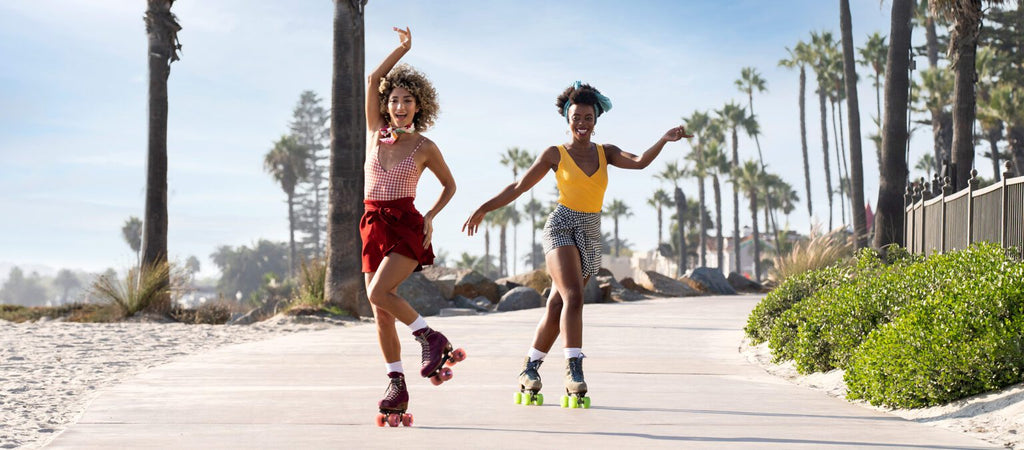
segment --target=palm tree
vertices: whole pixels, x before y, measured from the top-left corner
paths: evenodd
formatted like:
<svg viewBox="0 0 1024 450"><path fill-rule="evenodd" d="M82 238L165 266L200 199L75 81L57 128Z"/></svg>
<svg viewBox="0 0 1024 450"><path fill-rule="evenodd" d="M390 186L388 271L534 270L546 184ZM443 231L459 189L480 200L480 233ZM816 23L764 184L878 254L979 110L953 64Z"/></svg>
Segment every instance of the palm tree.
<svg viewBox="0 0 1024 450"><path fill-rule="evenodd" d="M345 293L358 292L360 283L361 247L359 234L352 231L357 229L363 210L362 200L363 176L366 142L364 68L364 7L367 0L334 0L330 151L329 185L328 189L327 258L325 302L341 305L350 311L357 311L356 296Z"/></svg>
<svg viewBox="0 0 1024 450"><path fill-rule="evenodd" d="M1008 82L999 84L991 93L990 99L978 115L990 119L997 119L1005 123L1009 154L1017 175L1024 174L1024 88Z"/></svg>
<svg viewBox="0 0 1024 450"><path fill-rule="evenodd" d="M809 45L803 41L799 41L792 50L787 47L786 50L789 55L788 59L779 60L779 65L790 69L795 68L799 68L799 105L801 140L801 145L805 179L805 186L807 197L807 205L809 217L813 216L813 212L811 198L811 188L806 130L805 107L806 73L806 66L813 63L813 56L812 51Z"/></svg>
<svg viewBox="0 0 1024 450"><path fill-rule="evenodd" d="M862 57L857 62L866 67L871 69L874 80L873 85L876 91L876 112L875 123L880 127L882 118L881 113L881 79L885 69L888 49L886 42L886 37L882 35L878 32L874 32L868 36L867 40L864 44L858 51Z"/></svg>
<svg viewBox="0 0 1024 450"><path fill-rule="evenodd" d="M122 228L122 235L132 251L136 253L137 260L137 264L141 264L140 253L142 241L142 234L143 222L138 217L130 216L125 222Z"/></svg>
<svg viewBox="0 0 1024 450"><path fill-rule="evenodd" d="M733 82L740 91L748 95L748 106L752 117L756 118L756 114L753 107L752 98L754 92L762 93L767 91L766 82L761 76L755 67L745 67L741 69L741 77ZM759 132L753 135L758 152L758 156L762 171L767 171L759 141ZM778 236L778 228L773 212L771 215L771 223L777 239ZM772 206L773 200L770 194L767 198L768 209L774 211Z"/></svg>
<svg viewBox="0 0 1024 450"><path fill-rule="evenodd" d="M477 271L482 273L486 272L488 264L484 258L472 256L468 253L464 252L460 255L460 260L456 261L455 266L460 269L468 269Z"/></svg>
<svg viewBox="0 0 1024 450"><path fill-rule="evenodd" d="M511 169L513 176L513 181L518 180L518 176L519 170L524 170L530 167L535 157L525 150L518 147L510 147L501 155L500 163ZM513 244L512 273L516 273L515 269L517 250L517 231L518 219L513 224ZM513 208L516 208L516 201L513 199Z"/></svg>
<svg viewBox="0 0 1024 450"><path fill-rule="evenodd" d="M981 128L981 136L989 142L990 151L985 154L992 162L994 180L999 181L1001 177L1000 162L1001 157L998 147L998 142L1003 139L1004 124L999 118L983 113L992 103L992 92L998 85L1003 65L1000 61L996 51L991 47L983 47L978 50L976 61L979 75L978 90L978 121Z"/></svg>
<svg viewBox="0 0 1024 450"><path fill-rule="evenodd" d="M144 17L148 41L149 90L148 95L148 154L145 211L141 252L142 258L141 267L153 268L165 265L167 261L168 212L167 205L167 129L168 107L167 81L169 77L171 63L179 59L178 52L181 47L177 35L181 28L175 15L170 11L174 0L147 0L147 8ZM166 296L156 302L157 309L169 305L170 297Z"/></svg>
<svg viewBox="0 0 1024 450"><path fill-rule="evenodd" d="M706 112L694 111L689 118L684 116L683 120L687 128L697 140L696 145L689 138L693 151L686 158L694 162L694 167L689 173L698 180L698 199L700 210L705 209L705 186L704 181L707 175L703 157L703 150L711 124L710 117ZM706 253L707 249L706 230L703 220L698 225L700 231L698 253L700 266L706 266Z"/></svg>
<svg viewBox="0 0 1024 450"><path fill-rule="evenodd" d="M611 203L605 206L602 212L602 215L613 217L614 233L614 256L617 257L620 255L619 220L620 217L629 217L633 215L632 211L628 204L618 199L613 199Z"/></svg>
<svg viewBox="0 0 1024 450"><path fill-rule="evenodd" d="M653 192L651 197L647 200L647 204L656 209L657 213L657 242L659 246L663 241L662 233L663 223L663 216L662 214L663 208L672 204L672 200L664 189L659 188Z"/></svg>
<svg viewBox="0 0 1024 450"><path fill-rule="evenodd" d="M875 223L874 247L880 249L890 244L904 245L904 191L907 180L907 169L906 152L908 135L907 122L907 109L910 83L909 70L910 62L911 28L910 22L913 11L913 0L892 0L890 46L888 51L885 84L885 111L883 117L882 158L879 182L879 190Z"/></svg>
<svg viewBox="0 0 1024 450"><path fill-rule="evenodd" d="M760 238L757 219L758 205L758 193L763 186L764 176L757 161L752 160L748 160L738 169L734 170L733 175L739 188L745 193L749 200L749 205L752 222L754 253L755 280L760 280L761 269L760 266Z"/></svg>
<svg viewBox="0 0 1024 450"><path fill-rule="evenodd" d="M932 12L941 14L953 22L950 33L949 53L951 57L951 66L955 72L953 102L953 134L952 147L954 170L954 189L959 190L966 187L974 157L973 127L975 119L976 98L975 85L975 62L978 38L983 17L982 0L929 0L929 6ZM1005 0L985 0L990 4L1002 4Z"/></svg>
<svg viewBox="0 0 1024 450"><path fill-rule="evenodd" d="M289 231L290 257L290 275L294 276L296 272L297 257L295 240L296 218L294 209L296 189L297 185L307 178L308 172L309 147L301 144L292 135L283 135L279 140L275 142L274 146L264 157L264 169L279 183L287 198Z"/></svg>
<svg viewBox="0 0 1024 450"><path fill-rule="evenodd" d="M734 180L731 176L731 172L739 167L738 146L738 130L742 129L749 137L758 134L758 125L755 118L751 115L747 115L746 109L730 101L720 110L716 111L724 126L731 131L732 153L730 170L723 172L730 175L733 186L733 240L734 246L733 265L733 271L738 273L740 269L739 265L740 257L740 249L738 244L740 240L739 211L739 190Z"/></svg>
<svg viewBox="0 0 1024 450"><path fill-rule="evenodd" d="M686 247L685 230L684 224L686 200L683 192L679 187L678 183L685 175L685 171L680 169L677 163L673 162L667 162L664 170L654 176L657 178L672 182L674 186L673 197L676 209L677 234L680 251L678 257L677 276L681 275L686 269L686 256L685 251Z"/></svg>
<svg viewBox="0 0 1024 450"><path fill-rule="evenodd" d="M851 205L856 248L864 248L867 243L867 229L864 196L863 167L859 103L857 87L858 76L856 72L855 55L852 33L852 23L849 0L840 0L840 15L843 55L843 67L847 99L850 148L849 158L851 169L848 174L851 181Z"/></svg>
<svg viewBox="0 0 1024 450"><path fill-rule="evenodd" d="M934 156L930 153L925 153L918 161L914 168L918 170L926 171L926 179L931 180L932 176L931 174L934 167Z"/></svg>
<svg viewBox="0 0 1024 450"><path fill-rule="evenodd" d="M707 171L711 178L713 187L716 217L715 221L717 225L716 243L717 253L717 264L719 271L724 274L725 270L722 265L724 258L724 247L721 190L720 185L720 175L729 173L731 169L731 165L724 151L721 136L713 140L709 141L704 154Z"/></svg>
<svg viewBox="0 0 1024 450"><path fill-rule="evenodd" d="M830 83L829 79L830 73L829 54L835 44L831 34L827 32L811 32L811 49L814 62L813 66L816 76L818 94L824 169L829 210L829 229L833 228L833 193L828 148L828 133L826 109L826 97L828 96Z"/></svg>
<svg viewBox="0 0 1024 450"><path fill-rule="evenodd" d="M943 163L951 162L952 128L952 115L949 109L952 104L951 93L953 89L953 80L952 75L947 68L936 67L921 71L921 90L925 94L919 98L923 102L924 109L930 113L931 117L930 123L933 127L935 172L939 172Z"/></svg>
<svg viewBox="0 0 1024 450"><path fill-rule="evenodd" d="M508 267L507 244L507 231L508 225L518 223L518 210L511 205L507 205L493 211L489 216L493 225L499 228L499 260L498 275L504 277L509 275Z"/></svg>
<svg viewBox="0 0 1024 450"><path fill-rule="evenodd" d="M536 232L538 229L538 225L537 216L545 209L542 203L531 197L531 198L523 207L523 212L529 216L531 227L531 251L530 255L531 269L536 270L540 263L540 256L536 250L537 246L536 237ZM541 230L543 225L541 224Z"/></svg>
<svg viewBox="0 0 1024 450"><path fill-rule="evenodd" d="M490 231L491 227L495 226L495 214L486 214L481 225L484 229L484 242L485 246L484 259L484 266L485 268L484 275L489 277L496 278L490 252Z"/></svg>

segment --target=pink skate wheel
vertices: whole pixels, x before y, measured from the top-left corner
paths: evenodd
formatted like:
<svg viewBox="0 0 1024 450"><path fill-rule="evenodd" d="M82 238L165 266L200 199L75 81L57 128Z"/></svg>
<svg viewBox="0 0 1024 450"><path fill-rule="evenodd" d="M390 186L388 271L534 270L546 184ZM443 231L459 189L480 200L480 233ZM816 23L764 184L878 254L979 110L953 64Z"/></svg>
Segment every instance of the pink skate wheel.
<svg viewBox="0 0 1024 450"><path fill-rule="evenodd" d="M407 427L412 426L413 420L413 416L410 414L404 414L402 417L402 425Z"/></svg>
<svg viewBox="0 0 1024 450"><path fill-rule="evenodd" d="M432 377L430 377L430 379L431 383L435 386L437 386L443 383L445 381L440 378L440 374L437 374Z"/></svg>
<svg viewBox="0 0 1024 450"><path fill-rule="evenodd" d="M400 414L388 414L387 418L387 422L389 426L394 427L398 427L400 422Z"/></svg>
<svg viewBox="0 0 1024 450"><path fill-rule="evenodd" d="M375 421L378 427L383 427L385 424L385 416L383 413L379 413L376 417Z"/></svg>
<svg viewBox="0 0 1024 450"><path fill-rule="evenodd" d="M451 359L455 363L463 361L467 355L464 349L458 348L452 352Z"/></svg>
<svg viewBox="0 0 1024 450"><path fill-rule="evenodd" d="M446 367L442 369L441 369L439 373L439 375L442 381L446 381L450 380L453 376L453 372L450 368Z"/></svg>

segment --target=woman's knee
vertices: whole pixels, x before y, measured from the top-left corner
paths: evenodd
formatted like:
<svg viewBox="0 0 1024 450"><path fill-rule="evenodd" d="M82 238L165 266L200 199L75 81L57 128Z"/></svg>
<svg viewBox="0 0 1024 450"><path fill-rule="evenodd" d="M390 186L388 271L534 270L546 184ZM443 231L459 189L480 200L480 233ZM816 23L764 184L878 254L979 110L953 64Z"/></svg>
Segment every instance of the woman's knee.
<svg viewBox="0 0 1024 450"><path fill-rule="evenodd" d="M371 283L368 288L367 293L368 299L372 306L380 306L385 303L386 303L390 295L391 289L380 285L379 283Z"/></svg>

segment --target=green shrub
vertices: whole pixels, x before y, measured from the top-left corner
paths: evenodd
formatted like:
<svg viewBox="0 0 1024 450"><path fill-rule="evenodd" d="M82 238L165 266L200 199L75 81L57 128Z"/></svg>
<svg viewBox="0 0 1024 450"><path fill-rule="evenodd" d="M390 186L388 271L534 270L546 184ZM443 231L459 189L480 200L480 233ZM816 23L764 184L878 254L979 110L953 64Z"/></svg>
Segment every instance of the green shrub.
<svg viewBox="0 0 1024 450"><path fill-rule="evenodd" d="M941 257L933 257L935 281L943 286L907 308L900 316L871 333L850 359L845 376L851 398L864 399L873 404L909 408L937 405L979 393L1001 388L1024 380L1024 264L1008 260L1000 247L984 244Z"/></svg>
<svg viewBox="0 0 1024 450"><path fill-rule="evenodd" d="M747 324L744 329L746 334L752 341L756 345L769 339L771 330L777 319L799 301L809 297L822 288L828 286L833 286L846 278L850 268L844 265L838 265L824 269L811 271L789 277L762 299L749 315Z"/></svg>

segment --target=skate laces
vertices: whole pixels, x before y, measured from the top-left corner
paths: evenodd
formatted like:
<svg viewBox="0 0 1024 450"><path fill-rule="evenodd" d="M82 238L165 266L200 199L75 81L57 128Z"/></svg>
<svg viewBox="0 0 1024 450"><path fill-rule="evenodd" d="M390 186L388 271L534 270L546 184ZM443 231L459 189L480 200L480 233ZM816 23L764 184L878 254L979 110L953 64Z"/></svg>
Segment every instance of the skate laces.
<svg viewBox="0 0 1024 450"><path fill-rule="evenodd" d="M568 367L570 376L573 381L583 381L582 364L582 359L585 357L581 354L579 358L572 358L568 360Z"/></svg>
<svg viewBox="0 0 1024 450"><path fill-rule="evenodd" d="M386 392L385 399L391 401L396 400L400 393L405 390L404 385L404 377L395 377L391 379L390 383Z"/></svg>
<svg viewBox="0 0 1024 450"><path fill-rule="evenodd" d="M421 359L424 363L430 360L430 346L428 342L427 337L430 332L431 331L427 330L414 338L421 344Z"/></svg>

